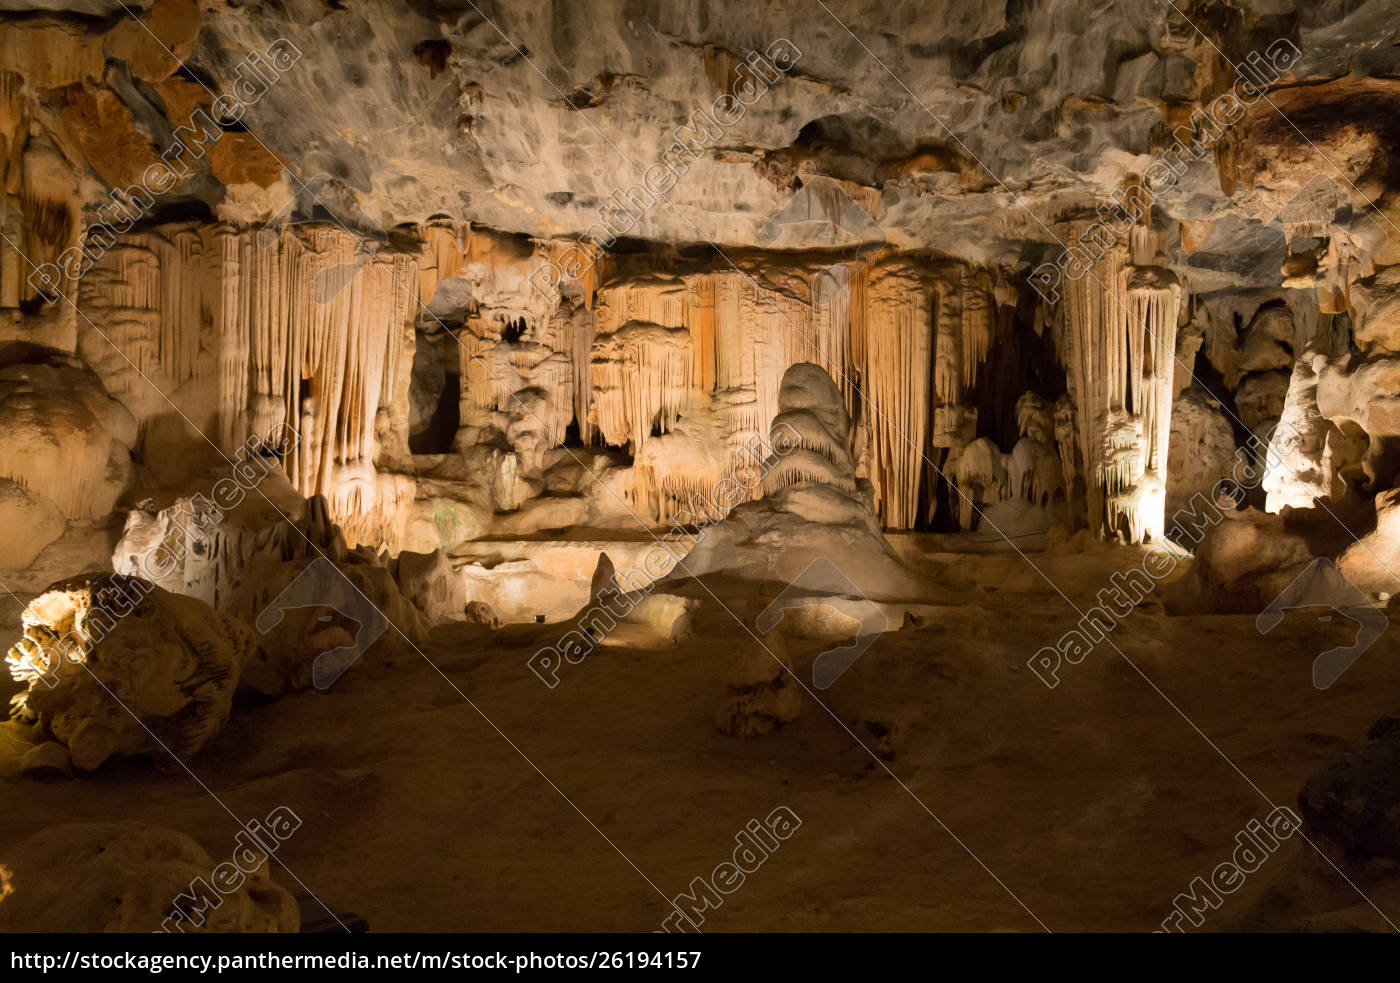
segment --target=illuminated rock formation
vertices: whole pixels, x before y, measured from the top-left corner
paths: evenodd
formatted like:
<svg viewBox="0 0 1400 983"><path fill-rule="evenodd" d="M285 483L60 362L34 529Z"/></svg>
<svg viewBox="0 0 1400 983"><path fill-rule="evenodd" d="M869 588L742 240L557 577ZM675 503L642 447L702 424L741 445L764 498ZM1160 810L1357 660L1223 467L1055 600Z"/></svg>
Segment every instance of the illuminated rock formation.
<svg viewBox="0 0 1400 983"><path fill-rule="evenodd" d="M78 349L138 421L142 453L161 460L171 478L181 477L174 463L211 463L231 454L248 438L285 426L300 437L284 464L294 487L304 495L323 494L354 543L393 541L402 535L415 498L412 485L375 470L386 425L406 441L408 377L415 303L404 284L417 284L416 258L383 250L369 258L359 238L337 228L298 226L252 234L219 227L177 226L125 236L81 283L80 302L85 318Z"/></svg>
<svg viewBox="0 0 1400 983"><path fill-rule="evenodd" d="M105 393L93 374L69 360L57 359L0 367L0 476L18 482L33 496L52 501L67 519L92 519L108 515L133 478L129 449L135 443L136 429L128 412Z"/></svg>
<svg viewBox="0 0 1400 983"><path fill-rule="evenodd" d="M1128 241L1106 250L1085 275L1067 285L1062 356L1068 370L1070 391L1075 398L1077 442L1086 459L1090 527L1123 536L1133 542L1160 538L1165 531L1163 482L1168 460L1175 367L1176 333L1181 289L1176 276L1162 267L1160 237L1144 227L1131 227Z"/></svg>
<svg viewBox="0 0 1400 983"><path fill-rule="evenodd" d="M12 676L29 685L15 705L21 719L34 723L43 735L66 746L76 768L91 771L113 756L151 754L160 759L171 753L183 762L200 750L226 722L240 675L253 658L256 642L248 626L218 613L198 599L174 594L133 577L90 575L53 585L27 606L22 617L24 636L6 655Z"/></svg>
<svg viewBox="0 0 1400 983"><path fill-rule="evenodd" d="M881 533L868 483L855 477L849 460L850 424L839 389L821 367L801 362L786 371L779 396L779 412L769 438L770 456L762 463L762 499L737 505L722 521L702 528L695 546L669 576L668 582L720 572L746 580L788 583L798 580L813 563L836 564L848 592L886 600L915 599L923 594ZM841 592L826 576L822 589Z"/></svg>
<svg viewBox="0 0 1400 983"><path fill-rule="evenodd" d="M465 598L452 600L460 586L443 569L420 570L411 553L403 566L386 564L365 549L349 550L322 497L302 500L276 471L237 507L225 510L203 494L181 499L158 513L134 510L111 561L117 571L150 580L167 589L199 599L231 617L259 626L258 647L241 670L239 685L271 696L312 685L314 662L328 649L349 648L359 638L367 639L355 656L368 655L377 661L422 642L428 626L442 620L460 620ZM282 593L299 581L306 587L293 602ZM413 593L409 599L395 580L396 571ZM456 617L450 617L443 604L455 605Z"/></svg>

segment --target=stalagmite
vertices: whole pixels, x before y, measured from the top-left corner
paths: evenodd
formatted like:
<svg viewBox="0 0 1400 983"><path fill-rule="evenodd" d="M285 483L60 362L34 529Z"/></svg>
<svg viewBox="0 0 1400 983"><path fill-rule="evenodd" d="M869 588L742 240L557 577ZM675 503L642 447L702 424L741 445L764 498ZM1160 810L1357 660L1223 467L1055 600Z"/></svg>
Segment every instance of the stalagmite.
<svg viewBox="0 0 1400 983"><path fill-rule="evenodd" d="M973 529L977 524L978 514L984 507L996 504L1008 495L1008 477L1004 455L989 438L978 438L962 449L952 463L950 475L953 479L955 504L959 511L960 526L964 529Z"/></svg>

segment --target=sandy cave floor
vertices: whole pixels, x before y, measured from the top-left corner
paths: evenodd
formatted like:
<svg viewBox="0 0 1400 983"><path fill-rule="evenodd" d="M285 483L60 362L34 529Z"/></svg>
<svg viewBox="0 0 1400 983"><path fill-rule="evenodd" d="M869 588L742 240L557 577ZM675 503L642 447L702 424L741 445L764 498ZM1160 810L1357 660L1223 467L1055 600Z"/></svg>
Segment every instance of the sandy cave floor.
<svg viewBox="0 0 1400 983"><path fill-rule="evenodd" d="M1050 691L1024 667L1029 655L1071 627L1078 618L1018 556L925 553L924 574L959 598L933 625L886 634L824 695L830 713L805 696L802 717L776 734L746 741L720 735L711 720L724 690L724 653L745 635L714 602L702 607L694 638L670 653L604 650L564 670L550 691L526 667L538 628L440 627L425 655L357 666L331 689L238 707L225 732L190 765L210 795L185 773L133 759L74 781L42 782L17 776L18 746L10 724L0 735L0 849L52 822L132 817L189 832L217 859L232 852L237 825L213 795L245 821L287 804L305 821L279 853L287 868L320 898L365 916L374 931L654 930L670 910L666 900L731 856L743 824L786 804L803 824L704 924L705 931L1040 930L1011 892L1051 930L1154 930L1192 879L1229 857L1237 830L1271 811L1264 797L1294 808L1302 783L1396 706L1400 640L1389 631L1327 692L1312 688L1311 657L1343 641L1342 629L1295 611L1267 637L1246 616L1168 618L1154 602L1138 608L1113 638L1160 693L1104 643ZM1400 879L1351 871L1354 889L1296 835L1207 920L1205 929L1386 929L1362 892L1392 920L1400 921ZM1030 555L1083 608L1112 572L1142 562L1134 548L1096 546L1084 553ZM720 596L739 611L746 591L734 588ZM276 879L297 891L286 869Z"/></svg>

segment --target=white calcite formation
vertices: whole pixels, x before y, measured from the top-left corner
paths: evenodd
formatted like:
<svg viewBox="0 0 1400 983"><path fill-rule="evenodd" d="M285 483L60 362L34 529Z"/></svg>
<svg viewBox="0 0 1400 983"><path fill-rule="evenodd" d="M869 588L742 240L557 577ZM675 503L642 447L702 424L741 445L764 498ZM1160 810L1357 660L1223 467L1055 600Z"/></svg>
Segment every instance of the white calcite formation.
<svg viewBox="0 0 1400 983"><path fill-rule="evenodd" d="M14 702L19 719L33 723L42 735L66 747L75 767L91 771L111 757L144 753L162 759L171 754L183 762L202 748L226 722L241 673L253 661L256 644L252 630L245 624L217 612L198 599L172 593L143 581L119 575L89 575L53 585L25 608L22 618L24 636L5 656L12 675L28 687Z"/></svg>
<svg viewBox="0 0 1400 983"><path fill-rule="evenodd" d="M1160 538L1165 532L1164 478L1168 462L1175 369L1176 336L1181 290L1177 277L1159 264L1163 261L1161 237L1146 227L1132 227L1127 241L1107 250L1086 275L1069 284L1065 302L1062 353L1075 403L1077 443L1085 457L1090 525L1134 542Z"/></svg>
<svg viewBox="0 0 1400 983"><path fill-rule="evenodd" d="M870 483L855 477L850 458L850 424L841 395L832 379L817 365L802 362L786 371L779 397L779 413L769 440L774 453L763 463L762 499L736 506L723 521L703 528L696 544L669 576L672 581L722 572L747 580L792 583L815 562L835 563L850 586L870 598L897 600L919 597L922 592L882 535L874 513Z"/></svg>

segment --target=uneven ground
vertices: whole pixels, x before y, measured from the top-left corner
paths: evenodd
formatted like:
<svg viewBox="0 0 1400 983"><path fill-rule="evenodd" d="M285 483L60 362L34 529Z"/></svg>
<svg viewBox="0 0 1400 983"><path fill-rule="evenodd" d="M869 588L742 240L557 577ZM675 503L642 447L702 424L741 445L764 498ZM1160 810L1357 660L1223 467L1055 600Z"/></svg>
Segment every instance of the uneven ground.
<svg viewBox="0 0 1400 983"><path fill-rule="evenodd" d="M46 824L85 818L135 818L185 830L219 860L231 854L237 823L289 805L305 822L282 849L277 879L368 917L373 931L654 930L670 910L666 900L730 857L743 824L786 804L803 826L704 923L705 931L826 930L1154 930L1192 879L1230 858L1236 832L1280 803L1294 808L1302 783L1396 705L1400 642L1389 632L1325 693L1310 683L1311 657L1343 641L1342 630L1297 612L1267 637L1246 617L1167 618L1156 604L1143 605L1113 635L1126 660L1105 643L1050 691L1024 668L1028 656L1078 619L1019 556L925 553L924 572L965 600L932 625L884 635L824 696L830 712L807 697L800 720L771 736L741 741L718 734L711 719L724 687L724 653L746 635L715 602L705 607L694 639L664 654L606 650L564 670L551 691L526 668L534 628L494 634L466 625L439 629L425 655L356 668L327 693L310 692L238 709L226 732L186 772L132 760L75 781L41 782L17 777L15 732L0 733L0 851ZM1400 881L1349 871L1353 888L1296 835L1205 922L1208 929L1382 929L1400 918ZM1083 608L1115 569L1141 563L1137 551L1097 545L1084 553L1030 554L1030 559ZM723 595L738 611L746 592Z"/></svg>

